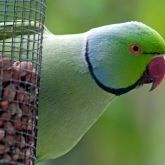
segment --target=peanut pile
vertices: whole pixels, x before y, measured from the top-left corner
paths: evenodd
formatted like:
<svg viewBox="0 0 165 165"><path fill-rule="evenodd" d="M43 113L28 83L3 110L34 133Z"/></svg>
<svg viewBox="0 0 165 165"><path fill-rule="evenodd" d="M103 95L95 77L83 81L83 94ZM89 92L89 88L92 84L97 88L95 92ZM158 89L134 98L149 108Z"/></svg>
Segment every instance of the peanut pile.
<svg viewBox="0 0 165 165"><path fill-rule="evenodd" d="M36 112L36 105L37 99L36 101L38 91L37 84L37 73L33 66L32 62L26 61L16 61L14 62L8 58L3 58L5 57L0 56L0 165L3 161L9 164L15 164L20 163L28 165L32 165L33 159L34 159L35 135L36 127L35 127L37 119Z"/></svg>

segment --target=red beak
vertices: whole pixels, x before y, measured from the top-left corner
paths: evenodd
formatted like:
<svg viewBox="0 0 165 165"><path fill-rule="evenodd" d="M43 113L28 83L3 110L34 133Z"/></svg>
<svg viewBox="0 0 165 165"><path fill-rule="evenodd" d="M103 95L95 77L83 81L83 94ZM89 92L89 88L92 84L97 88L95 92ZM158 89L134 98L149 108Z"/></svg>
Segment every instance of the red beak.
<svg viewBox="0 0 165 165"><path fill-rule="evenodd" d="M150 62L147 67L146 72L145 72L143 77L141 81L140 80L140 85L142 85L146 83L151 83L152 81L152 86L150 90L151 91L155 89L161 82L163 79L165 75L165 55L157 55L159 56L155 56Z"/></svg>

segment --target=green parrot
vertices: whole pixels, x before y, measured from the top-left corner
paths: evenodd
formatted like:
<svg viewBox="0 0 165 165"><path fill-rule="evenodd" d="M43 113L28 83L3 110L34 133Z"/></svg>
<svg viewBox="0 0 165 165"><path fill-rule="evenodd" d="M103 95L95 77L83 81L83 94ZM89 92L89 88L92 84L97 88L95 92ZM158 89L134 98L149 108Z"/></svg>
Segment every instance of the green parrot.
<svg viewBox="0 0 165 165"><path fill-rule="evenodd" d="M127 23L114 24L92 29L85 33L69 35L54 35L45 28L43 43L42 72L41 70L41 87L39 101L39 118L38 129L37 152L37 162L44 160L56 158L66 153L77 144L82 137L103 113L115 97L126 93L145 84L152 84L151 90L155 89L160 83L164 77L165 73L165 42L161 36L156 31L140 22L125 22ZM20 35L19 26L18 28L17 34Z"/></svg>
<svg viewBox="0 0 165 165"><path fill-rule="evenodd" d="M153 83L152 88L153 89L160 83L164 76L165 72L165 58L160 54L165 54L165 43L162 37L155 31L149 27L139 22L129 22L127 23L117 24L105 26L93 29L85 33L80 34L59 36L48 33L44 35L43 50L43 61L42 66L39 114L39 126L37 152L37 159L42 160L56 158L68 152L81 138L106 109L116 95L121 95L130 91L146 83Z"/></svg>

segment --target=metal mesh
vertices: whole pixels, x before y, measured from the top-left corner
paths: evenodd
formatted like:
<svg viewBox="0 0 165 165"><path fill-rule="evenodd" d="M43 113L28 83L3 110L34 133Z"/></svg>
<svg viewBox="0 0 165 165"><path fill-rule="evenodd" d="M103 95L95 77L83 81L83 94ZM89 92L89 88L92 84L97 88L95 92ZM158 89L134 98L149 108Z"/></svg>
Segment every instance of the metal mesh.
<svg viewBox="0 0 165 165"><path fill-rule="evenodd" d="M34 164L36 152L38 109L38 105L39 87L40 77L42 46L45 12L45 0L0 0L0 164L25 164L30 165Z"/></svg>

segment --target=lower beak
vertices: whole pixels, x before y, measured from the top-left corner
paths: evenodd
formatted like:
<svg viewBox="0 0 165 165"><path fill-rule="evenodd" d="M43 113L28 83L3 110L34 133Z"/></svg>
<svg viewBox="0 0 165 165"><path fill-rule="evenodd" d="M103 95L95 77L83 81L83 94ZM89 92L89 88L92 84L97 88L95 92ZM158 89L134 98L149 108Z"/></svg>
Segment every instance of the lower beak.
<svg viewBox="0 0 165 165"><path fill-rule="evenodd" d="M152 87L151 87L150 91L154 90L161 82L163 79L165 75L165 55L158 55L154 57L147 66L146 70L141 80L140 81L140 85L146 84L148 83L152 83Z"/></svg>

